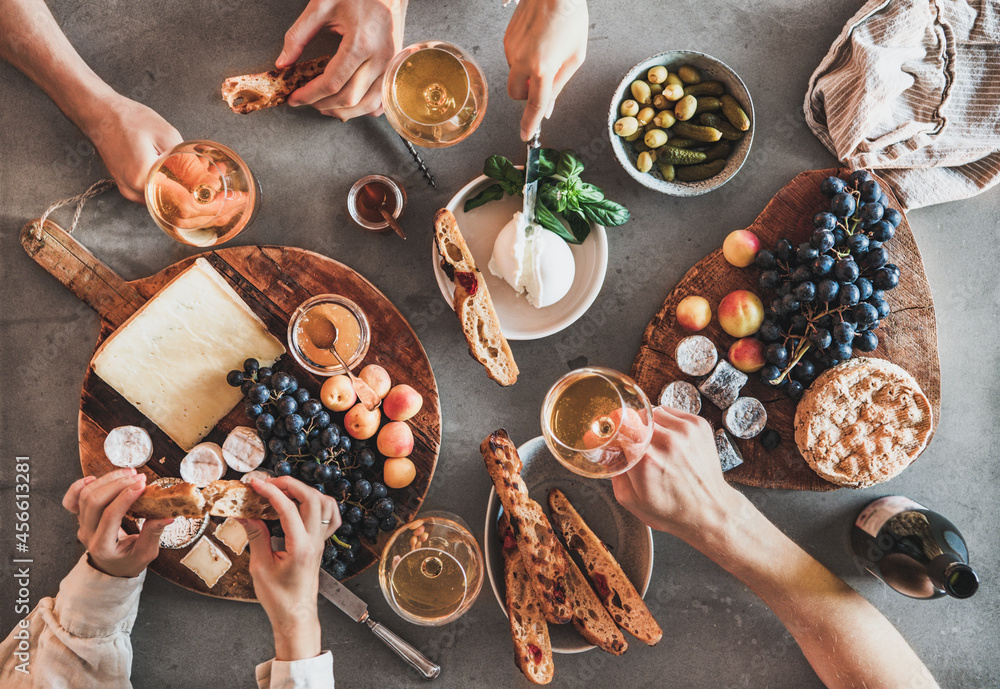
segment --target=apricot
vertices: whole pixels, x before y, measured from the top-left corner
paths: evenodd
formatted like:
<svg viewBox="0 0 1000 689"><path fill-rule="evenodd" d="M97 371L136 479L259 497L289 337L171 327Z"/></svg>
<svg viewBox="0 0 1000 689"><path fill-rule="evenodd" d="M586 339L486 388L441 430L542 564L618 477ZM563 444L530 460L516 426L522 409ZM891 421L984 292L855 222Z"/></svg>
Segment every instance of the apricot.
<svg viewBox="0 0 1000 689"><path fill-rule="evenodd" d="M414 445L414 438L409 425L401 421L390 421L379 431L377 439L377 449L383 456L391 458L408 456L412 452Z"/></svg>
<svg viewBox="0 0 1000 689"><path fill-rule="evenodd" d="M730 348L728 354L728 359L733 366L744 373L754 373L763 368L766 363L764 355L765 345L760 340L750 337L738 339Z"/></svg>
<svg viewBox="0 0 1000 689"><path fill-rule="evenodd" d="M720 303L718 309L718 319L721 326L726 333L737 338L742 338L754 334L759 328L763 321L763 305L759 297L752 292L745 290L737 290L726 295Z"/></svg>
<svg viewBox="0 0 1000 689"><path fill-rule="evenodd" d="M395 489L403 488L410 484L414 479L416 474L416 468L413 462L407 457L400 457L396 458L390 458L385 460L383 470L383 482L389 487Z"/></svg>
<svg viewBox="0 0 1000 689"><path fill-rule="evenodd" d="M358 403L345 413L344 426L349 435L354 438L360 440L364 440L373 437L378 430L381 419L381 411L377 408L371 411L365 408L363 404Z"/></svg>
<svg viewBox="0 0 1000 689"><path fill-rule="evenodd" d="M340 412L350 409L355 403L357 396L350 379L345 375L339 375L328 378L321 387L320 398L325 407L333 411Z"/></svg>
<svg viewBox="0 0 1000 689"><path fill-rule="evenodd" d="M723 255L730 264L736 267L747 267L751 265L761 248L761 243L758 237L752 232L748 230L737 230L730 233L726 238L723 245Z"/></svg>
<svg viewBox="0 0 1000 689"><path fill-rule="evenodd" d="M358 377L369 385L373 389L380 399L385 398L391 387L391 379L386 369L379 365L375 364L369 364L360 371Z"/></svg>
<svg viewBox="0 0 1000 689"><path fill-rule="evenodd" d="M676 318L679 325L689 331L699 331L706 327L711 321L712 313L709 302L704 297L692 295L686 297L677 305L676 312Z"/></svg>
<svg viewBox="0 0 1000 689"><path fill-rule="evenodd" d="M385 414L389 419L397 421L405 421L413 417L422 408L423 398L414 388L405 384L399 384L390 389L383 400L382 408Z"/></svg>

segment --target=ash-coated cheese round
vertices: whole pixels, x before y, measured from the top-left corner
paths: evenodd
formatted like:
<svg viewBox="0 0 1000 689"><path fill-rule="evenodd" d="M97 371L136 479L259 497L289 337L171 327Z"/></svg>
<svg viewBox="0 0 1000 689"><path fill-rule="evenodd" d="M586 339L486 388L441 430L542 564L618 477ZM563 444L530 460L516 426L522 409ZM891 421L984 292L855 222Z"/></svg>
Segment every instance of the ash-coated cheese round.
<svg viewBox="0 0 1000 689"><path fill-rule="evenodd" d="M137 468L142 466L151 458L153 450L152 440L145 429L135 426L122 426L111 430L106 437L104 444L104 452L110 462L117 467L130 468Z"/></svg>
<svg viewBox="0 0 1000 689"><path fill-rule="evenodd" d="M750 397L738 397L725 411L723 415L723 422L727 430L736 437L743 439L749 439L755 437L764 430L767 420L767 414L763 405L758 399Z"/></svg>
<svg viewBox="0 0 1000 689"><path fill-rule="evenodd" d="M264 443L253 428L241 426L233 429L229 434L223 444L222 449L223 458L227 465L235 471L245 473L256 469L265 460L266 450Z"/></svg>
<svg viewBox="0 0 1000 689"><path fill-rule="evenodd" d="M660 395L659 402L660 406L671 408L697 415L701 409L701 397L696 387L690 383L682 381L674 381L663 388Z"/></svg>
<svg viewBox="0 0 1000 689"><path fill-rule="evenodd" d="M718 360L718 353L714 344L706 337L699 335L693 335L683 339L678 343L675 354L678 367L685 374L697 377L708 375L714 368Z"/></svg>
<svg viewBox="0 0 1000 689"><path fill-rule="evenodd" d="M225 472L226 465L223 456L222 448L215 443L205 442L197 445L184 457L180 464L179 472L182 479L199 487L204 487L213 481L221 479Z"/></svg>

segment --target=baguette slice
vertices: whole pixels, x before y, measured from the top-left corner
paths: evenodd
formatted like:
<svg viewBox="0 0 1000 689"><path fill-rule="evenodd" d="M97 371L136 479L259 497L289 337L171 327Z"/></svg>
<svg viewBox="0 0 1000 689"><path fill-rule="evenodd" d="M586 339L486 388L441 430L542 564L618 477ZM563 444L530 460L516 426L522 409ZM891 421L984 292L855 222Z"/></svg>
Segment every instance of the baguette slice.
<svg viewBox="0 0 1000 689"><path fill-rule="evenodd" d="M290 94L323 72L332 57L324 56L310 61L299 62L281 69L275 69L262 73L243 75L229 78L224 81L221 90L222 96L234 113L243 114L279 105L285 102Z"/></svg>
<svg viewBox="0 0 1000 689"><path fill-rule="evenodd" d="M471 355L485 367L489 377L502 386L508 386L516 382L519 371L508 342L504 336L484 277L476 266L475 261L461 233L454 215L448 209L441 209L435 216L435 240L443 271L455 285L454 308L462 325Z"/></svg>
<svg viewBox="0 0 1000 689"><path fill-rule="evenodd" d="M218 480L199 490L195 484L179 481L167 485L154 483L147 486L128 512L133 518L160 519L175 517L201 518L207 516L233 517L251 519L277 519L277 513L267 500L258 494L249 485L233 480Z"/></svg>
<svg viewBox="0 0 1000 689"><path fill-rule="evenodd" d="M572 558L568 558L567 589L574 604L574 615L572 624L586 641L613 655L622 655L629 648L626 639L615 623L608 611L597 596Z"/></svg>
<svg viewBox="0 0 1000 689"><path fill-rule="evenodd" d="M662 637L662 631L633 585L605 545L590 529L560 490L551 489L548 500L552 518L569 548L577 553L584 563L587 574L598 596L616 623L637 638L649 645L655 645Z"/></svg>
<svg viewBox="0 0 1000 689"><path fill-rule="evenodd" d="M169 485L151 483L145 487L143 493L133 504L129 510L129 514L136 518L155 519L164 519L174 517L202 518L208 507L202 494L194 484L180 481Z"/></svg>
<svg viewBox="0 0 1000 689"><path fill-rule="evenodd" d="M498 534L503 544L502 549L506 595L506 606L512 638L515 649L515 663L528 680L535 684L548 684L554 676L554 664L548 627L541 609L541 604L534 589L529 582L522 558L510 528L506 512L501 515L498 527Z"/></svg>
<svg viewBox="0 0 1000 689"><path fill-rule="evenodd" d="M541 506L528 496L528 491L519 473L521 462L516 449L505 430L499 429L486 438L480 448L488 471L510 522L510 526L532 585L540 600L543 613L548 621L557 624L565 624L573 619L574 606L565 587L569 558L553 531L552 527Z"/></svg>

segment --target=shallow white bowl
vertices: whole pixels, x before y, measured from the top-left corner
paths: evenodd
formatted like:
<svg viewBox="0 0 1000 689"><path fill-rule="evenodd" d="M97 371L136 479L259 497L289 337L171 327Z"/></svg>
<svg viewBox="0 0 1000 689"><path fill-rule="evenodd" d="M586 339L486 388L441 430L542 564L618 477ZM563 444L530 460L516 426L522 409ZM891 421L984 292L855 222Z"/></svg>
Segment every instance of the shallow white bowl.
<svg viewBox="0 0 1000 689"><path fill-rule="evenodd" d="M575 278L569 293L557 303L540 309L530 305L524 296L518 296L510 285L490 272L488 266L496 237L514 214L522 208L522 198L507 196L464 213L463 208L465 201L496 181L481 175L460 190L446 206L454 215L479 269L485 278L505 337L509 340L530 340L549 336L569 326L583 315L595 300L604 282L608 260L607 236L604 227L593 223L587 239L581 245L570 245L576 264ZM436 279L441 292L448 304L453 306L454 285L443 272L436 249L432 244L432 257Z"/></svg>
<svg viewBox="0 0 1000 689"><path fill-rule="evenodd" d="M752 143L756 120L751 97L747 88L735 71L718 59L697 51L675 50L658 54L639 63L630 69L615 91L610 104L607 125L615 158L630 176L644 186L664 194L684 197L697 196L721 187L739 171L748 156ZM743 138L735 142L726 166L721 172L708 179L695 182L665 181L655 164L650 172L642 173L635 167L638 156L630 144L614 133L614 123L620 118L619 109L621 102L625 99L631 83L638 78L644 78L650 67L662 65L673 71L685 64L693 66L700 71L704 80L717 80L726 85L728 93L736 99L750 117L751 125Z"/></svg>
<svg viewBox="0 0 1000 689"><path fill-rule="evenodd" d="M653 543L651 530L615 500L611 480L589 479L570 472L551 456L542 436L538 436L517 449L523 465L521 474L531 498L537 501L548 515L547 501L549 489L561 489L598 537L607 545L638 592L645 597L651 577L653 561ZM497 535L497 522L502 506L496 491L492 488L487 508L483 547L487 576L497 601L506 616L504 575L501 545ZM559 653L578 653L595 648L583 639L572 624L548 626L553 651Z"/></svg>

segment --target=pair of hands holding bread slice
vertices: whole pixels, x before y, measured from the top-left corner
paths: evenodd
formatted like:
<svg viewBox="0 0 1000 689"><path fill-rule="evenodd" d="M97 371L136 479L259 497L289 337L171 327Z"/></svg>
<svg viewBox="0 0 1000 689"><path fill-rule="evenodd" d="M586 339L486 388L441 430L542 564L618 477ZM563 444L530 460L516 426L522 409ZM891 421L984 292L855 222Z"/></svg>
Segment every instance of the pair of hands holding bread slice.
<svg viewBox="0 0 1000 689"><path fill-rule="evenodd" d="M250 486L269 502L277 513L285 535L285 549L277 552L272 549L269 529L262 520L240 520L247 532L250 550L250 571L257 597L271 621L277 660L293 660L315 657L321 652L320 629L317 610L318 575L325 542L341 524L339 508L333 499L289 476L263 481L253 479ZM87 549L90 566L111 576L132 578L139 575L158 554L160 534L173 519L148 519L139 534L127 534L121 527L121 521L146 488L146 476L133 469L119 469L97 478L88 475L72 484L63 500L64 507L78 516L78 538Z"/></svg>
<svg viewBox="0 0 1000 689"><path fill-rule="evenodd" d="M613 479L614 493L619 502L649 526L682 539L742 581L769 606L787 628L822 681L832 689L856 687L886 688L907 686L938 687L930 673L893 625L872 605L775 527L748 499L724 480L710 425L703 418L671 409L655 408L653 440L645 456L632 470Z"/></svg>

